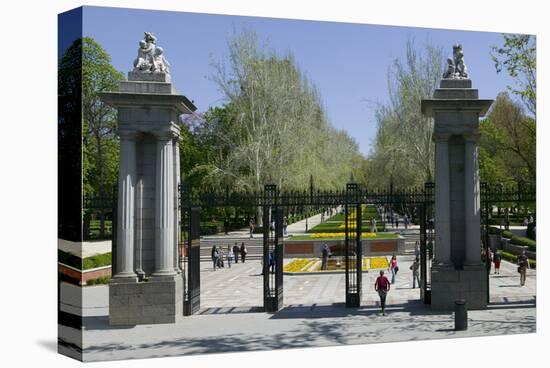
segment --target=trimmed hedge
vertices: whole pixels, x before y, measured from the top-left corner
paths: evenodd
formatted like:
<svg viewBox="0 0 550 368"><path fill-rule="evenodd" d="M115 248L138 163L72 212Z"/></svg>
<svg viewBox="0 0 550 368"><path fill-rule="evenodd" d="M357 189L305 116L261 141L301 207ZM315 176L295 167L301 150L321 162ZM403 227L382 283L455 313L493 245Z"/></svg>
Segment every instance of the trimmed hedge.
<svg viewBox="0 0 550 368"><path fill-rule="evenodd" d="M502 251L499 252L502 257L502 258L515 264L517 263L517 256L508 252ZM536 260L527 259L531 268L536 269Z"/></svg>
<svg viewBox="0 0 550 368"><path fill-rule="evenodd" d="M111 278L110 276L109 276L98 277L100 278L91 279L86 281L86 285L97 285L108 284Z"/></svg>
<svg viewBox="0 0 550 368"><path fill-rule="evenodd" d="M112 264L112 254L110 251L109 253L101 254L88 257L84 258L82 261L83 266L82 269L85 270L100 267L107 266Z"/></svg>
<svg viewBox="0 0 550 368"><path fill-rule="evenodd" d="M70 253L58 250L58 261L64 264L75 268L79 270L85 270L105 266L112 265L112 256L111 252L104 254L96 255L88 257L82 259Z"/></svg>
<svg viewBox="0 0 550 368"><path fill-rule="evenodd" d="M72 254L58 249L58 262L62 263L69 266L82 270L82 259Z"/></svg>
<svg viewBox="0 0 550 368"><path fill-rule="evenodd" d="M502 231L502 235L503 237L511 239L511 243L514 244L522 246L527 246L530 251L536 252L536 242L526 237L518 236L508 231Z"/></svg>
<svg viewBox="0 0 550 368"><path fill-rule="evenodd" d="M533 222L528 224L526 232L526 235L529 239L536 240L536 236L535 232L536 222Z"/></svg>

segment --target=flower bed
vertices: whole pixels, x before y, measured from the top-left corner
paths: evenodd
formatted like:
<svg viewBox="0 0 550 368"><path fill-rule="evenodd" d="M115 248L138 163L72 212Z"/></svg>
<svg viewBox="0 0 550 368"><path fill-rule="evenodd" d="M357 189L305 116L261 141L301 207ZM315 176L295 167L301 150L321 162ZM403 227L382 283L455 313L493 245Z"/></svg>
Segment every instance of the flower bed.
<svg viewBox="0 0 550 368"><path fill-rule="evenodd" d="M335 256L334 258L329 259L327 265L327 271L321 270L322 265L320 260L316 258L313 259L309 258L305 258L295 259L283 267L283 272L294 273L304 273L317 272L336 271L345 272L345 261L343 257L339 257L339 263ZM362 270L364 271L380 269L384 269L388 267L388 260L384 257L363 257L362 264ZM355 259L350 259L350 265L353 269L355 266Z"/></svg>

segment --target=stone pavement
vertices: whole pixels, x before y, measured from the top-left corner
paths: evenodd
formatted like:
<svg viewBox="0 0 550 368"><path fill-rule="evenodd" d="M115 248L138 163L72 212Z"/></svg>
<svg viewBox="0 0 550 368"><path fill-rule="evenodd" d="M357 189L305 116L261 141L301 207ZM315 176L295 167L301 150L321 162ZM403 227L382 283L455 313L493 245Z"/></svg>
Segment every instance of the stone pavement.
<svg viewBox="0 0 550 368"><path fill-rule="evenodd" d="M536 272L530 269L526 286L520 287L515 265L503 261L500 275L491 275L491 306L485 311L469 311L469 330L455 333L452 313L435 313L419 301L419 289L411 289L411 274L408 269L412 256L398 256L400 270L397 280L388 296L388 316L380 316L377 297L372 288L377 272L364 273L362 308L344 308L344 275L284 276L285 307L275 314L257 312L262 304L262 281L259 261L234 264L231 269L211 270L209 261L201 264L201 310L198 315L182 318L177 324L146 325L123 328L111 328L101 305L108 300L91 300L95 298L104 299L106 286L84 288L84 299L91 303L97 313L88 313L84 320L84 361L138 358L237 351L252 351L268 349L417 340L489 335L528 333L536 331ZM77 330L60 325L60 336L76 336ZM70 341L61 340L62 349L71 350Z"/></svg>

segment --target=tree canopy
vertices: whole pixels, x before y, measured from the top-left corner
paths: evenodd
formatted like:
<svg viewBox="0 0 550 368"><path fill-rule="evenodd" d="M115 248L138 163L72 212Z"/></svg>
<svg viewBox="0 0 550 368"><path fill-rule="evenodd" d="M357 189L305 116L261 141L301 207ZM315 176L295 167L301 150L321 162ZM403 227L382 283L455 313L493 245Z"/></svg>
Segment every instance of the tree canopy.
<svg viewBox="0 0 550 368"><path fill-rule="evenodd" d="M197 147L201 147L203 159L198 160L196 165L187 167L186 176L190 182L201 178L203 185L214 187L232 187L237 189L258 190L268 183L273 183L284 189L305 189L309 187L310 177L314 178L316 188L342 188L355 172L358 177L362 159L356 142L346 133L330 126L317 89L300 70L290 52L282 56L273 51L258 46L256 35L250 31L231 37L228 43L229 53L228 57L213 63L214 71L212 79L225 96L226 102L224 106L209 109L191 130Z"/></svg>
<svg viewBox="0 0 550 368"><path fill-rule="evenodd" d="M491 56L498 74L504 70L517 82L519 87L515 88L508 86L509 91L521 98L529 112L536 116L536 41L534 36L517 34L503 34L504 43L501 47L493 46Z"/></svg>
<svg viewBox="0 0 550 368"><path fill-rule="evenodd" d="M404 59L395 59L388 71L388 78L389 102L379 105L376 110L377 131L371 153L368 158L368 164L367 169L370 186L385 187L392 183L398 187L409 187L421 185L425 182L433 180L434 172L434 145L432 141L433 121L423 116L420 110L421 99L432 97L442 75L443 55L442 49L429 44L420 50L416 48L413 42L409 41L406 45L406 55Z"/></svg>

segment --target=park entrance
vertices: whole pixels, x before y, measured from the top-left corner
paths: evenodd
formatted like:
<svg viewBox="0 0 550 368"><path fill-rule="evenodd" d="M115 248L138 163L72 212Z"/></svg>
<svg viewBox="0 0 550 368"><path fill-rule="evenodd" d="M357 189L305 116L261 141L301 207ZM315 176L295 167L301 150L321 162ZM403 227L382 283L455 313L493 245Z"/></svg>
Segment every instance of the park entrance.
<svg viewBox="0 0 550 368"><path fill-rule="evenodd" d="M297 208L341 208L344 216L343 259L345 278L345 290L342 290L346 307L357 308L361 306L361 297L363 286L363 258L365 245L363 241L363 233L368 219L363 218L363 209L368 205L405 215L420 227L420 273L421 277L420 298L424 303L429 304L431 295L430 270L435 240L433 206L433 183L427 183L424 187L405 190L394 190L392 186L387 190L371 191L355 183L348 183L343 191L282 191L275 185L266 185L261 192L199 192L185 186L180 186L181 237L179 251L179 260L184 276L184 314L189 315L199 312L200 305L200 212L214 207L256 208L261 215L262 255L263 310L267 312L275 312L283 307L284 284L283 269L285 251L284 222L285 214Z"/></svg>

